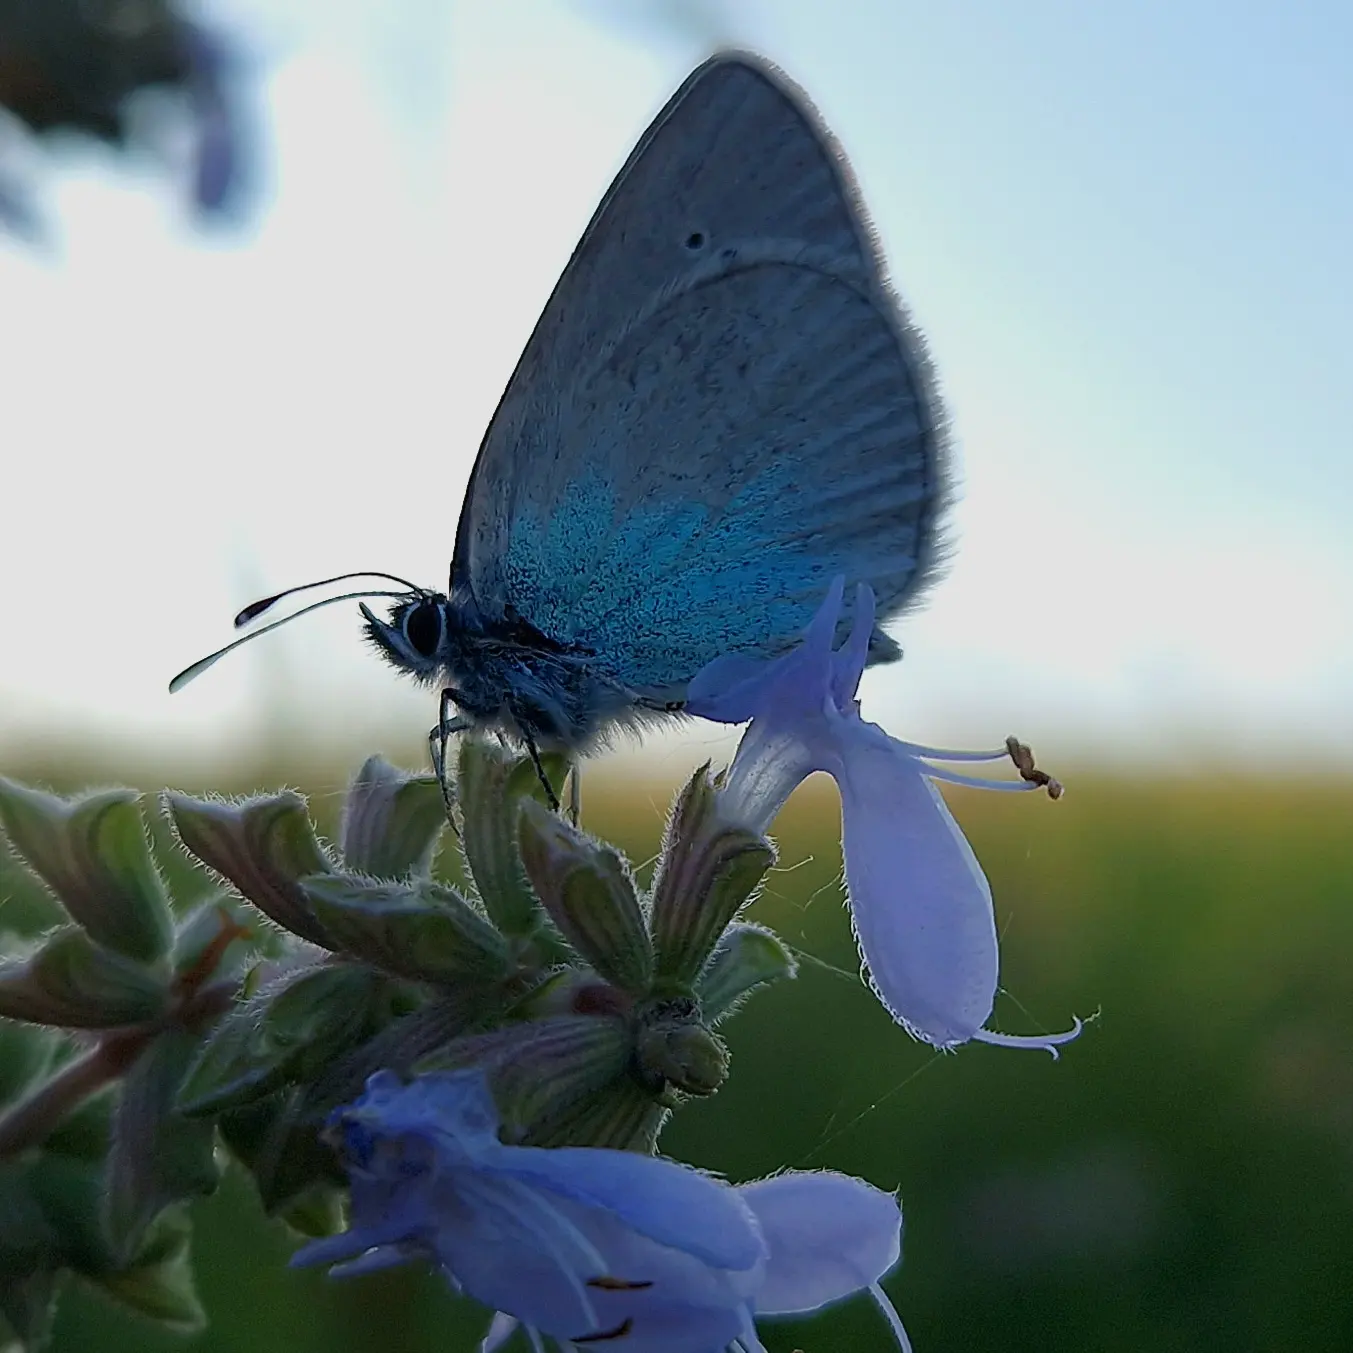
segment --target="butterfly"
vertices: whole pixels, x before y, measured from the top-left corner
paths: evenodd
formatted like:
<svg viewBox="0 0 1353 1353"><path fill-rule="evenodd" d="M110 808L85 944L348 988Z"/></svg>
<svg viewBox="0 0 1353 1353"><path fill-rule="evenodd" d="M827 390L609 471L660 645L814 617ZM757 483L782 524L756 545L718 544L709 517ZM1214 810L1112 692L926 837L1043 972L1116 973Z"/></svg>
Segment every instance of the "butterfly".
<svg viewBox="0 0 1353 1353"><path fill-rule="evenodd" d="M913 603L935 572L945 487L945 419L924 345L892 291L846 159L804 95L763 58L726 51L697 67L648 128L602 200L538 321L482 440L462 508L446 592L424 589L389 574L340 575L388 578L402 590L344 594L315 605L361 597L393 597L387 619L362 603L366 637L393 666L442 692L436 741L467 729L491 729L525 744L540 767L538 748L585 749L618 728L681 711L688 682L713 659L730 654L771 659L794 645L836 575L873 588L881 622ZM899 658L898 645L878 626L869 642L871 663ZM237 626L256 618L292 588L241 611ZM176 677L176 689L233 645Z"/></svg>

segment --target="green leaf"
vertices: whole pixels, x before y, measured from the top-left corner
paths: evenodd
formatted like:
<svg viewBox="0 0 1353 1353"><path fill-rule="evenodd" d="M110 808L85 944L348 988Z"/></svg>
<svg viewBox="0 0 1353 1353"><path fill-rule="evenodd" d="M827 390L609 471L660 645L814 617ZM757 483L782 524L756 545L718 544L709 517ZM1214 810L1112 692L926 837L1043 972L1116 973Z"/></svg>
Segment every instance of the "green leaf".
<svg viewBox="0 0 1353 1353"><path fill-rule="evenodd" d="M297 883L298 879L330 870L331 864L315 837L302 797L285 792L232 804L168 793L162 798L183 847L235 886L241 895L284 928L324 948L331 947L326 932L309 911Z"/></svg>
<svg viewBox="0 0 1353 1353"><path fill-rule="evenodd" d="M119 1303L181 1334L195 1334L205 1328L207 1319L196 1290L191 1260L191 1224L184 1208L176 1208L162 1214L135 1260L129 1265L93 1276L93 1281Z"/></svg>
<svg viewBox="0 0 1353 1353"><path fill-rule="evenodd" d="M0 962L0 1017L69 1028L106 1028L143 1023L158 1018L167 1009L169 997L167 980L135 962L96 944L84 931L72 925L51 933L27 959Z"/></svg>
<svg viewBox="0 0 1353 1353"><path fill-rule="evenodd" d="M427 872L438 837L447 824L447 811L440 784L434 775L409 776L376 755L363 765L347 794L340 837L342 854L348 869L382 879L402 879Z"/></svg>
<svg viewBox="0 0 1353 1353"><path fill-rule="evenodd" d="M717 793L704 767L697 771L678 799L670 821L653 886L650 917L656 959L657 987L674 991L689 991L728 925L751 898L776 856L768 839L726 822L719 815Z"/></svg>
<svg viewBox="0 0 1353 1353"><path fill-rule="evenodd" d="M732 1014L752 990L771 982L796 976L797 964L789 949L771 931L746 923L737 923L725 932L708 965L700 976L697 991L705 1021L712 1026Z"/></svg>
<svg viewBox="0 0 1353 1353"><path fill-rule="evenodd" d="M508 946L502 935L453 890L426 879L415 884L380 883L352 876L330 874L304 880L301 885L309 906L325 927L335 948L397 975L432 983L454 985L464 982L491 982L505 978L509 968Z"/></svg>
<svg viewBox="0 0 1353 1353"><path fill-rule="evenodd" d="M588 837L539 803L526 801L519 812L520 857L537 898L574 949L602 976L622 990L636 995L646 993L654 971L652 947L629 869L615 850Z"/></svg>
<svg viewBox="0 0 1353 1353"><path fill-rule="evenodd" d="M166 954L172 937L172 919L164 885L151 854L139 808L139 796L132 790L113 790L68 800L0 779L0 818L16 851L53 892L69 915L103 946L135 960L151 963Z"/></svg>
<svg viewBox="0 0 1353 1353"><path fill-rule="evenodd" d="M116 1253L128 1260L138 1252L153 1221L171 1204L213 1192L220 1176L214 1154L215 1124L187 1117L176 1110L175 1101L186 1071L198 1052L199 1038L187 1029L169 1029L159 1036L124 1077L114 1122L112 1146L108 1156L105 1219Z"/></svg>
<svg viewBox="0 0 1353 1353"><path fill-rule="evenodd" d="M506 936L528 936L539 920L539 905L524 873L518 850L518 817L522 803L529 799L545 805L548 798L529 757L517 757L499 745L468 737L461 740L457 784L462 823L461 838L467 865L488 915ZM562 755L543 754L541 759L552 785L561 786L569 763Z"/></svg>

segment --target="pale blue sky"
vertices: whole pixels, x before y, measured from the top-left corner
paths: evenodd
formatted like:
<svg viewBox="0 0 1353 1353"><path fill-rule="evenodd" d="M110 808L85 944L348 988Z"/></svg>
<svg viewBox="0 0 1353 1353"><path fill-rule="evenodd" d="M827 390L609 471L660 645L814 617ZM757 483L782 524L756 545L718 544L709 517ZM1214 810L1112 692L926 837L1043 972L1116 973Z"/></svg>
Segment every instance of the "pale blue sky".
<svg viewBox="0 0 1353 1353"><path fill-rule="evenodd" d="M0 588L9 618L0 673L0 748L53 727L221 750L261 734L280 708L302 726L408 730L410 747L434 716L434 697L405 690L359 645L355 616L328 612L246 650L171 701L163 685L175 669L227 638L230 614L256 593L350 566L387 567L435 585L445 576L460 495L482 427L559 269L612 173L669 91L719 37L764 50L808 90L850 154L901 291L929 337L954 416L962 497L955 514L956 564L927 611L899 627L907 661L867 680L866 712L905 738L987 746L1012 731L1071 758L1353 759L1353 298L1353 8L1334 3L832 3L622 4L620 0L219 1L213 9L247 22L266 90L268 202L249 233L203 241L150 169L128 178L95 151L71 156L45 192L64 229L54 258L0 243L0 387L7 480L0 544Z"/></svg>

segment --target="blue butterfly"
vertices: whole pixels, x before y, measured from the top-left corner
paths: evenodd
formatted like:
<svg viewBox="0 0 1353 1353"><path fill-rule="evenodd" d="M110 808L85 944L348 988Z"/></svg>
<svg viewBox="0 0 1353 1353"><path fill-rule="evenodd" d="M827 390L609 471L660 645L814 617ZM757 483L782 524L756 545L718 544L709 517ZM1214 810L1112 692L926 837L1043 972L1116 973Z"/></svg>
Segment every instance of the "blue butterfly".
<svg viewBox="0 0 1353 1353"><path fill-rule="evenodd" d="M724 52L695 69L646 132L607 192L544 309L483 439L462 508L447 592L428 591L387 574L403 591L347 594L397 598L386 621L362 604L366 636L394 666L443 691L437 738L472 727L499 730L529 747L585 748L618 727L681 710L689 681L712 660L731 653L769 659L795 645L835 576L872 586L883 621L910 604L933 574L945 490L943 413L923 343L892 293L846 161L805 97L763 59ZM872 634L870 661L887 663L901 652L880 627ZM258 616L285 592L242 611L237 625ZM221 655L217 653L175 679L180 685Z"/></svg>

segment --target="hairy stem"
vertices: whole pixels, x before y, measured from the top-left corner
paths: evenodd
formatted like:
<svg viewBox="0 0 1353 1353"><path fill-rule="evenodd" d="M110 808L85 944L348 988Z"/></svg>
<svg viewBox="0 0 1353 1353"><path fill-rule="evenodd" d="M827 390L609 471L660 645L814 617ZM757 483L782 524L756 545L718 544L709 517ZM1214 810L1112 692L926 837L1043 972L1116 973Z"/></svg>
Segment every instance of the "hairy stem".
<svg viewBox="0 0 1353 1353"><path fill-rule="evenodd" d="M155 1034L153 1029L139 1028L105 1035L91 1051L65 1065L48 1081L0 1117L0 1159L17 1154L41 1143L67 1115L93 1094L126 1072Z"/></svg>
<svg viewBox="0 0 1353 1353"><path fill-rule="evenodd" d="M42 1143L65 1117L96 1092L123 1075L164 1028L164 1021L106 1033L88 1052L61 1067L47 1082L0 1116L0 1161ZM173 1020L194 1027L212 1023L231 1006L239 984L233 980L226 980L198 987L180 1003Z"/></svg>

